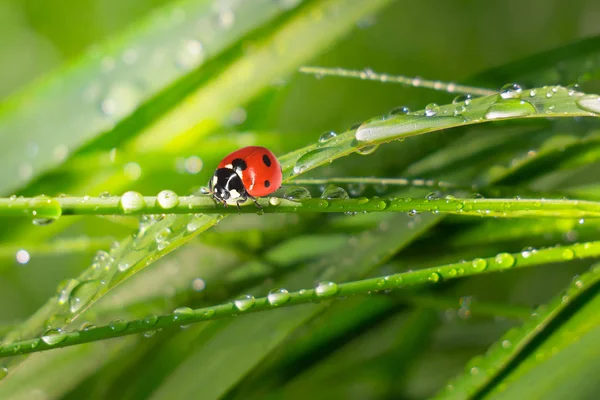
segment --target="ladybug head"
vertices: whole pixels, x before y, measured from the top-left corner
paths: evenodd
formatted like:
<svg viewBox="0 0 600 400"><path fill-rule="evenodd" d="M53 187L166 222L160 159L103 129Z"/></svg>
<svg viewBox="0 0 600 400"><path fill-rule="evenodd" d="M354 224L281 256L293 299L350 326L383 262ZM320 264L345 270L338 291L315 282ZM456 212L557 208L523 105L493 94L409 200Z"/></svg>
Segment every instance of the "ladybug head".
<svg viewBox="0 0 600 400"><path fill-rule="evenodd" d="M237 200L245 200L247 196L246 190L240 177L233 169L227 168L218 168L215 172L209 183L209 188L214 199L223 203L236 203Z"/></svg>

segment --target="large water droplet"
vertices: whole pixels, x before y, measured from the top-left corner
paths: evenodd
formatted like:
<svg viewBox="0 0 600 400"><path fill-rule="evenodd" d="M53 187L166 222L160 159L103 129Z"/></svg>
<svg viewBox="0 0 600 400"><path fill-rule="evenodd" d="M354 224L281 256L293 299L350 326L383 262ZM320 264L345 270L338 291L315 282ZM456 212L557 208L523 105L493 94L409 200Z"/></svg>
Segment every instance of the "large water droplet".
<svg viewBox="0 0 600 400"><path fill-rule="evenodd" d="M486 112L485 117L486 119L491 120L505 118L521 117L536 114L536 109L532 104L524 100L514 99L509 99L507 100L497 101L490 106Z"/></svg>
<svg viewBox="0 0 600 400"><path fill-rule="evenodd" d="M155 315L149 315L145 317L144 318L142 321L144 325L149 326L153 326L157 323L158 319L159 318Z"/></svg>
<svg viewBox="0 0 600 400"><path fill-rule="evenodd" d="M336 186L328 186L322 193L321 198L330 200L333 199L349 199L349 195L348 194L343 188Z"/></svg>
<svg viewBox="0 0 600 400"><path fill-rule="evenodd" d="M600 96L594 95L586 95L577 100L576 103L578 107L586 111L594 113L600 113Z"/></svg>
<svg viewBox="0 0 600 400"><path fill-rule="evenodd" d="M97 279L82 282L75 287L71 292L69 298L69 304L71 313L76 313L89 303L89 302L94 296L98 291L102 284L102 281Z"/></svg>
<svg viewBox="0 0 600 400"><path fill-rule="evenodd" d="M337 284L333 282L320 282L315 288L315 292L316 296L321 298L326 297L330 297L335 295L338 293L339 289Z"/></svg>
<svg viewBox="0 0 600 400"><path fill-rule="evenodd" d="M255 303L255 297L249 294L247 294L239 297L234 301L234 306L240 311L246 311L253 307Z"/></svg>
<svg viewBox="0 0 600 400"><path fill-rule="evenodd" d="M162 209L167 210L174 208L178 206L180 202L178 195L174 192L170 190L164 190L159 192L157 196L157 203Z"/></svg>
<svg viewBox="0 0 600 400"><path fill-rule="evenodd" d="M47 196L37 196L30 200L28 204L29 212L33 218L33 223L38 226L47 225L59 218L62 214L62 209L59 202L55 199Z"/></svg>
<svg viewBox="0 0 600 400"><path fill-rule="evenodd" d="M131 213L136 212L142 210L146 207L145 199L140 193L133 191L128 191L121 196L120 201L120 206L124 213Z"/></svg>
<svg viewBox="0 0 600 400"><path fill-rule="evenodd" d="M119 319L115 319L109 323L109 328L114 331L117 332L121 332L127 329L128 325L129 324L125 321Z"/></svg>
<svg viewBox="0 0 600 400"><path fill-rule="evenodd" d="M268 302L273 306L278 306L282 305L286 303L290 300L290 296L289 292L285 289L281 288L282 289L275 289L270 291L267 297Z"/></svg>

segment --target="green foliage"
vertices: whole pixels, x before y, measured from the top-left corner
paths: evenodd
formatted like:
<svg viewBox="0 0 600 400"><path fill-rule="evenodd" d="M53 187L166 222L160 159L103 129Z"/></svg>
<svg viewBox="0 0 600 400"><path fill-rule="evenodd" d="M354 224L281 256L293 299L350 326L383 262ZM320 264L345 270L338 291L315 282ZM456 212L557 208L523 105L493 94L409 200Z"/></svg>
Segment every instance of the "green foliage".
<svg viewBox="0 0 600 400"><path fill-rule="evenodd" d="M457 45L431 48L430 23L470 17L458 4L435 3L424 18L421 8L384 0L178 1L134 1L147 15L121 14L118 31L89 28L89 39L55 39L70 62L0 102L1 178L1 293L0 399L207 398L457 398L591 398L597 391L600 268L591 260L600 257L598 172L600 96L597 37L583 39L571 33L589 29L572 21L548 19L545 29L561 39L527 37L533 16L510 14L515 36L481 26L479 34L468 34L471 20L447 38ZM223 155L244 145L265 145L279 155L285 182L274 194L237 208L217 205L201 190ZM39 12L16 0L10 15L27 12L38 30L54 35L40 23ZM374 67L387 73L302 67L321 64ZM491 4L480 8L478 18L494 20L503 9ZM449 78L449 83L391 74L399 72ZM488 52L491 45L523 46L517 53ZM585 15L568 4L556 4L565 13ZM299 72L338 76L316 80ZM98 42L85 51L78 41ZM415 112L398 106L404 100Z"/></svg>

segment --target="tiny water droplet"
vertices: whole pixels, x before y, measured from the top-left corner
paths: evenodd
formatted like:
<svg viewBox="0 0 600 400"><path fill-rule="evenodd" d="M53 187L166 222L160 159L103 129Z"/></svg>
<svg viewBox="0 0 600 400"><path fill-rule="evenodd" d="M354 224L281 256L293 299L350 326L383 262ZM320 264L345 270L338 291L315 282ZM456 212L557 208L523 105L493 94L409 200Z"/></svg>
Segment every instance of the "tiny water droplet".
<svg viewBox="0 0 600 400"><path fill-rule="evenodd" d="M377 144L374 145L364 146L357 149L356 152L357 154L362 155L368 155L372 154L378 149L379 145Z"/></svg>
<svg viewBox="0 0 600 400"><path fill-rule="evenodd" d="M173 312L174 316L173 317L173 321L179 321L179 322L191 319L195 316L194 310L188 307L178 307L180 308L176 308Z"/></svg>
<svg viewBox="0 0 600 400"><path fill-rule="evenodd" d="M269 200L269 204L273 206L277 206L281 204L281 199L277 197L270 197Z"/></svg>
<svg viewBox="0 0 600 400"><path fill-rule="evenodd" d="M425 116L431 117L436 115L438 114L440 110L439 106L435 103L429 103L425 108Z"/></svg>
<svg viewBox="0 0 600 400"><path fill-rule="evenodd" d="M575 256L575 254L573 250L568 248L562 251L562 258L565 260L572 260Z"/></svg>
<svg viewBox="0 0 600 400"><path fill-rule="evenodd" d="M487 262L485 259L479 258L477 258L472 261L472 266L473 270L479 272L484 271L487 267Z"/></svg>
<svg viewBox="0 0 600 400"><path fill-rule="evenodd" d="M34 225L43 226L52 223L62 215L62 209L59 202L55 199L47 196L36 196L28 202L29 214L34 218L33 221Z"/></svg>
<svg viewBox="0 0 600 400"><path fill-rule="evenodd" d="M1 367L0 368L0 380L4 379L8 374L8 368L4 366L3 366Z"/></svg>
<svg viewBox="0 0 600 400"><path fill-rule="evenodd" d="M121 332L127 329L128 325L129 324L125 321L119 319L115 319L109 323L109 328L114 331L117 332Z"/></svg>
<svg viewBox="0 0 600 400"><path fill-rule="evenodd" d="M162 209L167 210L174 208L178 206L180 202L178 195L174 192L170 190L164 190L159 192L157 196L157 203Z"/></svg>
<svg viewBox="0 0 600 400"><path fill-rule="evenodd" d="M326 131L320 135L319 140L318 138L319 143L325 143L332 139L336 137L338 135L333 131Z"/></svg>
<svg viewBox="0 0 600 400"><path fill-rule="evenodd" d="M508 83L503 86L500 90L500 95L503 99L507 99L518 98L522 91L522 87L515 83Z"/></svg>
<svg viewBox="0 0 600 400"><path fill-rule="evenodd" d="M234 305L240 312L246 311L253 307L255 303L255 297L249 294L247 294L239 297L235 300L234 301Z"/></svg>
<svg viewBox="0 0 600 400"><path fill-rule="evenodd" d="M136 212L142 210L146 207L145 199L140 193L133 191L128 191L121 196L120 201L120 206L124 213L131 213Z"/></svg>
<svg viewBox="0 0 600 400"><path fill-rule="evenodd" d="M410 111L410 109L408 107L404 106L400 106L392 109L389 113L391 115L405 115L409 113Z"/></svg>
<svg viewBox="0 0 600 400"><path fill-rule="evenodd" d="M289 292L285 289L281 288L282 289L275 289L270 291L267 297L268 302L273 306L278 306L282 305L286 303L290 300L290 296Z"/></svg>
<svg viewBox="0 0 600 400"><path fill-rule="evenodd" d="M500 253L495 257L494 261L500 266L504 268L509 268L515 265L515 259L511 254L507 253Z"/></svg>
<svg viewBox="0 0 600 400"><path fill-rule="evenodd" d="M459 95L454 98L452 102L452 104L457 104L464 103L466 107L467 106L470 105L472 98L472 96L468 94L464 95L463 93L463 95Z"/></svg>
<svg viewBox="0 0 600 400"><path fill-rule="evenodd" d="M89 303L96 294L102 285L102 281L98 279L89 280L79 283L71 292L69 298L69 305L71 313L75 313L79 311Z"/></svg>
<svg viewBox="0 0 600 400"><path fill-rule="evenodd" d="M51 346L55 345L62 342L67 339L67 335L60 329L50 329L45 332L44 333L41 338L43 342Z"/></svg>
<svg viewBox="0 0 600 400"><path fill-rule="evenodd" d="M335 295L338 293L339 289L337 284L333 282L327 281L329 282L320 282L315 288L315 293L317 297L330 297Z"/></svg>
<svg viewBox="0 0 600 400"><path fill-rule="evenodd" d="M322 193L321 198L329 200L336 199L349 199L349 195L348 194L343 188L336 186L328 186Z"/></svg>
<svg viewBox="0 0 600 400"><path fill-rule="evenodd" d="M155 315L149 315L145 317L144 318L142 321L144 325L149 326L153 326L157 323L158 319L159 318Z"/></svg>
<svg viewBox="0 0 600 400"><path fill-rule="evenodd" d="M439 273L433 272L428 276L428 281L432 283L436 283L440 281L441 278Z"/></svg>
<svg viewBox="0 0 600 400"><path fill-rule="evenodd" d="M568 94L568 96L572 96L576 94L581 93L581 89L579 84L575 83L567 86Z"/></svg>

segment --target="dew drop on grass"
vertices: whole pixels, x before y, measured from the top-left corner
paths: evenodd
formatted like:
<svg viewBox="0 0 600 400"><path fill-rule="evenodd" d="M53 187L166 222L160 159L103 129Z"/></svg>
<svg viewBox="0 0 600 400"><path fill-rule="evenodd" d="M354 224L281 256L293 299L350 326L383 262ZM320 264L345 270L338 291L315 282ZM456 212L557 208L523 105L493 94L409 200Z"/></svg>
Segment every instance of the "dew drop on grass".
<svg viewBox="0 0 600 400"><path fill-rule="evenodd" d="M508 83L503 86L500 90L500 96L504 99L510 99L517 98L521 95L522 89L518 84L514 83Z"/></svg>
<svg viewBox="0 0 600 400"><path fill-rule="evenodd" d="M286 289L282 288L280 289L275 289L270 291L267 297L268 302L273 306L278 306L282 305L286 303L290 300L290 295L289 293Z"/></svg>
<svg viewBox="0 0 600 400"><path fill-rule="evenodd" d="M364 146L357 149L356 152L357 154L362 155L369 155L374 153L379 147L378 143L374 145Z"/></svg>
<svg viewBox="0 0 600 400"><path fill-rule="evenodd" d="M270 197L269 200L269 204L272 206L277 206L281 204L281 199L280 199L277 197Z"/></svg>
<svg viewBox="0 0 600 400"><path fill-rule="evenodd" d="M337 284L333 282L328 281L326 282L320 282L315 288L315 292L316 296L320 298L329 297L336 295L339 291L338 285Z"/></svg>
<svg viewBox="0 0 600 400"><path fill-rule="evenodd" d="M215 310L213 309L207 309L202 312L202 316L205 318L212 318L215 314Z"/></svg>
<svg viewBox="0 0 600 400"><path fill-rule="evenodd" d="M178 195L174 192L170 190L164 190L159 192L157 196L157 202L160 208L164 210L168 210L174 208L178 206L180 202Z"/></svg>
<svg viewBox="0 0 600 400"><path fill-rule="evenodd" d="M567 86L568 96L572 96L576 94L581 93L581 89L579 84L575 83Z"/></svg>
<svg viewBox="0 0 600 400"><path fill-rule="evenodd" d="M44 333L41 338L43 342L51 346L55 345L62 342L67 339L67 335L60 329L50 329L45 332Z"/></svg>
<svg viewBox="0 0 600 400"><path fill-rule="evenodd" d="M487 267L487 262L485 259L479 258L477 258L472 261L472 269L477 272L479 272L484 271Z"/></svg>
<svg viewBox="0 0 600 400"><path fill-rule="evenodd" d="M499 253L495 258L494 260L500 267L507 268L513 267L515 263L515 259L511 254L507 253Z"/></svg>
<svg viewBox="0 0 600 400"><path fill-rule="evenodd" d="M62 209L59 202L55 199L45 196L36 196L28 202L29 213L33 218L33 224L40 226L48 225L58 219L62 214Z"/></svg>
<svg viewBox="0 0 600 400"><path fill-rule="evenodd" d="M594 113L600 113L600 96L594 95L587 95L580 98L576 101L577 106L582 110Z"/></svg>
<svg viewBox="0 0 600 400"><path fill-rule="evenodd" d="M451 103L456 105L462 103L466 106L470 105L472 97L471 95L467 94L465 95L459 95L455 97L452 101L453 102Z"/></svg>
<svg viewBox="0 0 600 400"><path fill-rule="evenodd" d="M485 118L489 120L508 118L521 117L536 114L536 109L532 104L524 100L514 99L510 99L494 102L488 109L485 114Z"/></svg>
<svg viewBox="0 0 600 400"><path fill-rule="evenodd" d="M194 310L188 307L178 307L180 308L176 308L173 312L174 316L173 317L173 321L180 321L178 322L185 321L191 319L195 316Z"/></svg>
<svg viewBox="0 0 600 400"><path fill-rule="evenodd" d="M339 151L335 148L331 147L323 147L323 148L312 150L306 153L299 157L293 169L294 173L297 174L301 173L318 165L325 162L332 160L333 156Z"/></svg>
<svg viewBox="0 0 600 400"><path fill-rule="evenodd" d="M109 327L112 331L117 332L121 332L127 329L128 325L129 324L125 321L119 319L115 319L109 323Z"/></svg>
<svg viewBox="0 0 600 400"><path fill-rule="evenodd" d="M410 111L410 109L408 107L404 106L399 106L401 107L396 107L391 110L390 110L389 114L392 115L405 115L409 113Z"/></svg>
<svg viewBox="0 0 600 400"><path fill-rule="evenodd" d="M311 198L310 192L305 188L300 186L294 186L286 189L284 193L284 197L290 200L296 201L297 200L302 200Z"/></svg>
<svg viewBox="0 0 600 400"><path fill-rule="evenodd" d="M4 366L3 366L1 367L0 368L0 380L4 379L8 374L8 368Z"/></svg>
<svg viewBox="0 0 600 400"><path fill-rule="evenodd" d="M439 106L435 103L429 103L425 108L425 116L430 117L432 117L438 114L440 110Z"/></svg>
<svg viewBox="0 0 600 400"><path fill-rule="evenodd" d="M145 326L149 326L149 327L153 326L157 323L158 319L159 318L155 315L149 315L145 317L144 317L142 321Z"/></svg>
<svg viewBox="0 0 600 400"><path fill-rule="evenodd" d="M573 250L568 248L562 251L562 258L565 260L572 260L575 256L575 254Z"/></svg>
<svg viewBox="0 0 600 400"><path fill-rule="evenodd" d="M234 305L239 311L243 312L248 310L254 306L255 304L255 297L249 294L247 294L239 297L235 300L234 301Z"/></svg>
<svg viewBox="0 0 600 400"><path fill-rule="evenodd" d="M142 210L146 207L145 199L140 193L133 191L128 191L121 196L120 201L120 206L125 214L136 212Z"/></svg>
<svg viewBox="0 0 600 400"><path fill-rule="evenodd" d="M349 199L349 196L347 192L343 188L336 186L328 186L322 193L321 198L324 199L330 200L335 199Z"/></svg>
<svg viewBox="0 0 600 400"><path fill-rule="evenodd" d="M325 143L336 137L337 135L335 132L331 131L326 131L321 134L318 140L320 144L321 143Z"/></svg>
<svg viewBox="0 0 600 400"><path fill-rule="evenodd" d="M69 298L69 305L71 313L76 313L89 303L89 302L95 295L99 289L102 285L102 281L98 279L94 279L79 283L71 292Z"/></svg>
<svg viewBox="0 0 600 400"><path fill-rule="evenodd" d="M439 273L433 272L428 276L427 280L432 283L436 283L440 281L441 279L441 277Z"/></svg>

